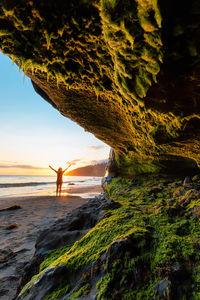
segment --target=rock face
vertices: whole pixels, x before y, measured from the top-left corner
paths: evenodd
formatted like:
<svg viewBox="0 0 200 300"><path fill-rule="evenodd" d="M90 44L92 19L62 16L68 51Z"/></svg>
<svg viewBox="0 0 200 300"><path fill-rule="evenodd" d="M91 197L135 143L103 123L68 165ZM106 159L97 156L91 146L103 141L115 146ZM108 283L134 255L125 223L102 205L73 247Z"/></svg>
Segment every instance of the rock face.
<svg viewBox="0 0 200 300"><path fill-rule="evenodd" d="M20 300L70 300L74 299L91 300L160 299L167 300L200 299L200 280L199 276L200 268L199 212L200 202L200 184L199 175L190 179L190 183L184 183L184 177L174 179L160 180L159 176L154 178L150 175L145 178L141 176L136 183L126 178L114 178L106 187L108 194L102 194L75 210L72 215L57 222L53 226L41 233L37 241L35 255L30 263L25 266L25 275L21 284L28 282L16 299Z"/></svg>
<svg viewBox="0 0 200 300"><path fill-rule="evenodd" d="M92 198L85 204L73 211L72 214L58 221L48 229L43 231L39 236L36 242L35 248L36 248L34 256L30 262L25 266L24 271L25 271L21 281L21 287L31 279L31 277L41 271L40 265L52 250L56 253L54 259L67 251L73 244L84 236L99 222L105 217L105 210L112 209L117 209L121 205L109 199L108 199L105 193L103 193L97 197ZM47 294L61 284L62 278L64 279L63 283L66 284L66 277L68 281L74 281L74 287L76 286L78 281L81 281L81 274L75 275L70 279L68 275L68 271L64 266L58 267L60 268L51 267L46 270L38 282L32 286L25 297L23 296L18 297L17 299L28 299L39 300L44 299ZM43 265L43 270L48 266L49 262ZM56 252L57 249L62 249L62 252ZM75 281L74 276L77 277Z"/></svg>
<svg viewBox="0 0 200 300"><path fill-rule="evenodd" d="M2 52L10 57L32 80L35 90L65 116L70 118L113 148L118 158L119 169L123 169L123 173L134 173L157 172L163 168L169 169L175 165L177 169L184 165L189 168L193 167L200 162L199 140L200 136L200 87L199 83L200 69L200 37L199 33L200 17L200 6L198 0L194 0L174 3L168 0L149 0L125 1L121 0L111 1L104 0L52 1L17 1L13 0L7 1L0 0L0 47Z"/></svg>
<svg viewBox="0 0 200 300"><path fill-rule="evenodd" d="M118 169L115 157L115 153L113 149L111 148L110 150L109 157L106 167L106 174L104 175L108 176L113 177L117 176L118 170Z"/></svg>

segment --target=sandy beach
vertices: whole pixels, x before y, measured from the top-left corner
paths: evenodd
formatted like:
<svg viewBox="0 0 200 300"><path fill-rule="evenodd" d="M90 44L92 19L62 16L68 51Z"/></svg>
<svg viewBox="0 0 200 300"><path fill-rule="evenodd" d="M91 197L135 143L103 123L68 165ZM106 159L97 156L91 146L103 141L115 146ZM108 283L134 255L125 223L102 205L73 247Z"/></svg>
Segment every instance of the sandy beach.
<svg viewBox="0 0 200 300"><path fill-rule="evenodd" d="M102 192L102 188L99 186L86 187L71 187L64 191L70 194L62 197L48 196L30 196L2 198L0 200L0 209L1 209L15 205L20 205L22 208L16 210L0 211L0 225L2 226L17 223L18 227L10 230L1 227L0 232L0 299L5 300L12 300L15 295L20 279L25 264L29 262L35 251L34 245L39 233L53 224L57 220L64 217L74 209L86 202L87 202L87 198L83 195L97 195ZM12 289L8 284L12 282ZM80 197L81 193L83 197Z"/></svg>

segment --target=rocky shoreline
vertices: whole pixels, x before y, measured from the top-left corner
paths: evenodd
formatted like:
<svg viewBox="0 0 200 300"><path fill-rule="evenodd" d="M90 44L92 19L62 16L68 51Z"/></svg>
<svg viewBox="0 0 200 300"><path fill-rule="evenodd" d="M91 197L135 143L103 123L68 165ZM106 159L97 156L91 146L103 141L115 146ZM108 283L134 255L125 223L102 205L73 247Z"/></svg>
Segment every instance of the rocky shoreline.
<svg viewBox="0 0 200 300"><path fill-rule="evenodd" d="M66 197L58 198L54 196L25 196L9 198L2 198L0 202L0 238L1 242L0 247L0 299L7 300L13 299L15 295L24 271L24 268L34 255L36 239L40 235L42 231L52 226L54 222L70 215L71 211L85 203L86 203L87 199L80 197L71 195ZM101 189L100 187L94 191L89 186L85 192L90 194L90 190L97 195ZM76 186L74 189L78 192L78 188ZM12 281L12 288L9 286ZM79 189L80 194L83 191Z"/></svg>
<svg viewBox="0 0 200 300"><path fill-rule="evenodd" d="M140 178L133 180L122 178L115 178L106 185L106 192L90 200L82 206L73 211L71 215L58 221L50 228L46 230L38 237L35 254L31 262L25 266L25 274L22 279L21 284L22 290L16 300L52 300L56 299L63 300L79 299L83 300L110 299L184 299L192 299L197 300L200 295L199 284L200 259L199 228L200 206L199 200L200 194L200 178L198 174L192 178L163 179L155 178Z"/></svg>
<svg viewBox="0 0 200 300"><path fill-rule="evenodd" d="M52 226L41 233L36 242L35 249L35 253L30 263L27 264L24 269L25 273L21 281L21 286L25 285L30 279L31 281L32 276L38 273L40 265L50 251L58 249L63 247L67 245L71 245L88 233L98 222L102 220L104 216L105 210L115 208L119 206L118 204L111 200L107 198L106 194L102 193L94 198L89 199L88 202L77 208L68 216L59 220ZM62 276L65 268L62 268L58 271L54 272L55 278L52 274L48 272L44 274L44 279L46 283L43 289L39 292L36 284L35 291L31 291L31 295L28 296L28 299L43 299L47 291L51 290L52 286L54 287L57 279L57 274L60 279L60 270ZM49 275L53 280L49 281ZM76 281L81 281L79 277ZM21 297L16 298L21 300Z"/></svg>

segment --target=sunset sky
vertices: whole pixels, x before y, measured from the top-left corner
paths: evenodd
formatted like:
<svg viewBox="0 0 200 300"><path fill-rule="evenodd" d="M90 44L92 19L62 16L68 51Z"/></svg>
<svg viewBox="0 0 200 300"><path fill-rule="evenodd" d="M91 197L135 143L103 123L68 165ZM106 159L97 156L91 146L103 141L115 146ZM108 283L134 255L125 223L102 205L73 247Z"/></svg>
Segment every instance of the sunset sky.
<svg viewBox="0 0 200 300"><path fill-rule="evenodd" d="M0 139L1 143L0 152L0 175L54 175L52 171L47 168L49 164L56 168L60 166L64 168L67 166L66 162L71 161L77 161L73 168L83 166L92 163L97 160L103 160L108 157L109 147L103 143L72 121L64 117L56 110L39 96L34 90L28 77L24 78L23 72L19 72L18 66L12 65L11 60L0 52L0 81L1 85L0 102Z"/></svg>

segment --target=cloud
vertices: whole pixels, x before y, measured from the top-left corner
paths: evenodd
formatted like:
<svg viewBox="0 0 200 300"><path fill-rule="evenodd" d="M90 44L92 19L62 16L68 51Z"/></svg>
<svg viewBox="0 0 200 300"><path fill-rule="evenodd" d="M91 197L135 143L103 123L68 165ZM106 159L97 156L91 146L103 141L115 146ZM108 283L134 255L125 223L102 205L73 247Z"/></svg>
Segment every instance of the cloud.
<svg viewBox="0 0 200 300"><path fill-rule="evenodd" d="M108 161L108 159L104 159L102 160L92 160L88 162L89 164L94 165L98 164L107 163Z"/></svg>
<svg viewBox="0 0 200 300"><path fill-rule="evenodd" d="M82 159L76 159L66 162L68 164L75 165L80 162L82 162Z"/></svg>
<svg viewBox="0 0 200 300"><path fill-rule="evenodd" d="M8 164L10 165L0 165L0 168L13 168L28 169L37 170L42 169L46 169L48 168L44 168L30 165L22 165L12 164L14 165Z"/></svg>
<svg viewBox="0 0 200 300"><path fill-rule="evenodd" d="M96 146L88 146L89 149L95 151L101 150L102 149L106 147L103 145L98 145Z"/></svg>
<svg viewBox="0 0 200 300"><path fill-rule="evenodd" d="M66 163L69 164L69 163L73 165L77 165L76 164L80 167L90 165L94 165L98 164L107 163L108 159L108 158L100 160L90 160L83 158L79 158L81 159L75 159L69 162Z"/></svg>
<svg viewBox="0 0 200 300"><path fill-rule="evenodd" d="M19 162L13 161L0 161L0 164L3 163L16 164L20 163Z"/></svg>

